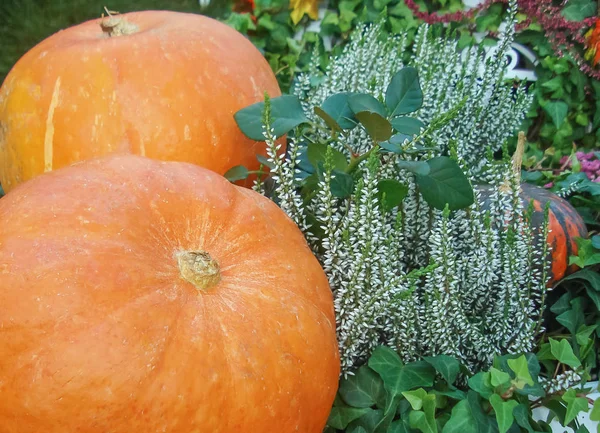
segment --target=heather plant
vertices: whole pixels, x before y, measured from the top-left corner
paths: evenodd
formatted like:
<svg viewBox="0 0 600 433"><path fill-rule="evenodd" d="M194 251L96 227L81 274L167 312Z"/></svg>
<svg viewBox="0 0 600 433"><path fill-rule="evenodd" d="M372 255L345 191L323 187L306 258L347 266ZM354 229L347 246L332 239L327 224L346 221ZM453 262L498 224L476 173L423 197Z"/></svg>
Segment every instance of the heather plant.
<svg viewBox="0 0 600 433"><path fill-rule="evenodd" d="M531 98L504 80L504 51L515 34L508 25L497 56L485 61L479 48L461 56L455 39L435 34L427 25L418 29L414 53L406 63L403 58L406 35L381 39L381 25L359 27L341 55L332 59L325 73L320 73L317 54L308 72L299 78L292 94L249 107L235 114L239 125L248 136L266 139L272 176L268 182L258 181L254 188L273 199L300 226L327 273L334 296L340 352L344 374L352 374L381 343L394 349L405 362L439 354L452 355L473 372L489 366L498 353L518 353L532 350L539 330L546 291L545 260L545 229L537 230L528 223L531 210L523 209L519 196L519 179L510 160L495 161L493 155L517 129ZM287 154L278 157L275 137L291 131ZM239 166L227 173L232 180L248 174Z"/></svg>

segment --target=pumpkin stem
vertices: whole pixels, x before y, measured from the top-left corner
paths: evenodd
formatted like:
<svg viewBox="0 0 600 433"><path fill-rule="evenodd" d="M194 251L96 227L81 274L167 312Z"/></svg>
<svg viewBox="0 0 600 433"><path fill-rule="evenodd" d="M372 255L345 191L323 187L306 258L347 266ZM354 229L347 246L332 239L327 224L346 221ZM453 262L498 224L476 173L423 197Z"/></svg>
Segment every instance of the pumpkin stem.
<svg viewBox="0 0 600 433"><path fill-rule="evenodd" d="M103 13L102 15L102 20L100 24L102 31L110 37L116 36L129 35L133 34L139 31L139 27L134 24L129 22L121 17L115 16L118 12L110 11L105 7L104 8L108 16L105 20Z"/></svg>
<svg viewBox="0 0 600 433"><path fill-rule="evenodd" d="M200 291L207 291L217 285L221 278L219 263L212 258L206 251L183 251L176 254L181 277L195 286Z"/></svg>

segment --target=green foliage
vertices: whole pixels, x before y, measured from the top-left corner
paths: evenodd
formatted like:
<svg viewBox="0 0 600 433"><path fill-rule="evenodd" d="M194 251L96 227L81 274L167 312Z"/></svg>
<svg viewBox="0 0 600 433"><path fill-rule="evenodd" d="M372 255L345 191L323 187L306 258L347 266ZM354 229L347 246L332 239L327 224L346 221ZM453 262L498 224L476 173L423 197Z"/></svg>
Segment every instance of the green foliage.
<svg viewBox="0 0 600 433"><path fill-rule="evenodd" d="M547 431L544 422L534 420L532 410L539 406L546 406L550 411L549 419L556 418L562 425L577 429L576 416L589 411L592 419L600 419L600 406L597 401L592 409L585 395L587 391L573 389L536 392L543 377L535 354L496 358L489 371L482 371L469 377L458 360L444 355L426 358L428 368L420 361L403 363L397 353L387 347L381 346L375 349L368 361L368 367L361 367L355 376L341 379L338 397L335 402L328 423L331 432L339 431L352 432L359 426L367 433L420 432L424 433L535 432ZM460 384L456 389L454 383L458 376ZM531 386L523 387L524 383Z"/></svg>

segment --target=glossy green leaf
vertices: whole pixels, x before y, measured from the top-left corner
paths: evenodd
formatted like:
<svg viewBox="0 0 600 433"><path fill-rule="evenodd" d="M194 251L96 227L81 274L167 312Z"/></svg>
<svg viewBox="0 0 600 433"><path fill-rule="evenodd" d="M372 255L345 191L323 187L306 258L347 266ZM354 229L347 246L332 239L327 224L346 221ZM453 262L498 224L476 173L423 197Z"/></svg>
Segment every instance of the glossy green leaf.
<svg viewBox="0 0 600 433"><path fill-rule="evenodd" d="M560 128L566 119L568 111L568 106L565 102L561 101L550 101L543 106L544 110L550 117L554 125L557 129Z"/></svg>
<svg viewBox="0 0 600 433"><path fill-rule="evenodd" d="M503 386L504 385L508 385L511 379L509 374L494 367L491 367L489 373L490 371L490 382L493 387Z"/></svg>
<svg viewBox="0 0 600 433"><path fill-rule="evenodd" d="M291 95L284 95L282 96L270 99L272 126L275 137L280 137L299 125L308 121L298 97ZM240 129L246 136L253 140L260 141L264 141L263 128L263 113L265 105L264 101L251 105L240 110L234 114L234 118Z"/></svg>
<svg viewBox="0 0 600 433"><path fill-rule="evenodd" d="M418 135L425 126L421 121L415 118L407 117L396 117L391 120L391 123L394 129L399 133L410 137L411 136Z"/></svg>
<svg viewBox="0 0 600 433"><path fill-rule="evenodd" d="M413 67L405 67L395 74L391 80L386 91L385 101L391 117L409 113L418 110L423 105L423 94L421 88L417 69Z"/></svg>
<svg viewBox="0 0 600 433"><path fill-rule="evenodd" d="M491 383L491 376L490 372L479 372L474 375L468 379L468 384L470 388L481 395L482 397L487 398L493 393L494 388Z"/></svg>
<svg viewBox="0 0 600 433"><path fill-rule="evenodd" d="M354 113L351 109L348 101L350 96L355 95L355 93L347 92L343 92L334 94L327 98L321 105L321 110L325 112L341 129L348 130L353 128L358 124L354 117Z"/></svg>
<svg viewBox="0 0 600 433"><path fill-rule="evenodd" d="M515 359L510 359L507 361L510 368L515 373L517 381L521 381L528 385L533 386L534 382L529 371L529 368L526 356L522 355Z"/></svg>
<svg viewBox="0 0 600 433"><path fill-rule="evenodd" d="M535 433L535 431L531 425L530 420L529 410L529 406L525 404L520 404L513 409L513 413L515 420L519 426L526 429L528 433Z"/></svg>
<svg viewBox="0 0 600 433"><path fill-rule="evenodd" d="M348 105L351 110L355 115L362 112L377 113L382 117L386 117L386 110L384 105L378 100L374 97L368 94L353 94L348 97Z"/></svg>
<svg viewBox="0 0 600 433"><path fill-rule="evenodd" d="M464 208L470 206L474 201L474 193L468 178L462 171L456 162L449 158L444 156L440 156L429 160L430 171L427 176L417 175L416 180L420 191L423 197L428 204L436 209L443 210L447 204L450 210L455 210Z"/></svg>
<svg viewBox="0 0 600 433"><path fill-rule="evenodd" d="M352 193L354 188L354 180L351 175L344 172L337 170L333 170L332 177L330 187L332 195L338 198L345 198L349 197Z"/></svg>
<svg viewBox="0 0 600 433"><path fill-rule="evenodd" d="M457 377L460 370L460 363L456 358L441 354L433 357L424 357L424 360L435 368L436 371L441 374L448 384L453 384L456 380Z"/></svg>
<svg viewBox="0 0 600 433"><path fill-rule="evenodd" d="M411 427L419 430L424 433L438 433L437 425L435 417L436 399L434 395L426 395L422 402L422 410L414 410L409 413L409 420Z"/></svg>
<svg viewBox="0 0 600 433"><path fill-rule="evenodd" d="M570 0L564 8L562 9L561 13L567 20L579 22L585 19L596 15L597 11L597 6L595 1L591 0Z"/></svg>
<svg viewBox="0 0 600 433"><path fill-rule="evenodd" d="M249 173L248 169L244 166L240 165L233 167L227 171L224 175L225 178L231 182L233 182L245 179L248 177Z"/></svg>
<svg viewBox="0 0 600 433"><path fill-rule="evenodd" d="M379 142L387 140L392 136L392 127L390 123L386 118L375 112L362 111L355 114L356 117L363 126L367 132L375 142Z"/></svg>
<svg viewBox="0 0 600 433"><path fill-rule="evenodd" d="M590 413L590 420L593 421L600 422L600 399L595 399L593 407Z"/></svg>
<svg viewBox="0 0 600 433"><path fill-rule="evenodd" d="M355 375L349 377L341 382L339 390L339 394L348 405L358 408L367 408L375 405L378 400L384 392L382 379L369 367L364 366L359 368Z"/></svg>
<svg viewBox="0 0 600 433"><path fill-rule="evenodd" d="M398 160L397 165L400 169L404 169L418 175L425 176L429 175L431 171L431 165L426 161L412 161Z"/></svg>
<svg viewBox="0 0 600 433"><path fill-rule="evenodd" d="M383 179L377 185L378 194L377 194L379 201L383 210L389 211L401 204L408 193L408 187L404 184L393 179Z"/></svg>
<svg viewBox="0 0 600 433"><path fill-rule="evenodd" d="M574 368L581 366L580 360L575 356L572 348L568 340L565 339L557 340L550 338L549 340L551 347L551 352L556 358L560 362Z"/></svg>
<svg viewBox="0 0 600 433"><path fill-rule="evenodd" d="M359 418L366 413L370 409L366 408L342 407L338 407L334 406L331 411L327 423L327 425L337 429L345 429L349 423Z"/></svg>
<svg viewBox="0 0 600 433"><path fill-rule="evenodd" d="M577 392L573 389L569 389L562 397L563 401L567 403L565 418L565 426L572 422L577 416L581 412L587 412L589 409L588 401L587 398L579 397L577 396Z"/></svg>
<svg viewBox="0 0 600 433"><path fill-rule="evenodd" d="M338 123L337 123L333 117L332 117L320 107L315 106L313 110L315 114L321 118L332 132L340 132L343 130L342 129Z"/></svg>
<svg viewBox="0 0 600 433"><path fill-rule="evenodd" d="M518 402L514 400L505 401L497 394L493 394L489 400L495 412L498 425L500 433L506 433L510 428L514 422L514 418L513 411L518 404Z"/></svg>
<svg viewBox="0 0 600 433"><path fill-rule="evenodd" d="M427 397L428 393L422 388L411 391L402 392L402 394L410 404L414 410L421 410L423 406L423 400Z"/></svg>
<svg viewBox="0 0 600 433"><path fill-rule="evenodd" d="M478 433L477 423L472 411L470 404L467 400L460 401L453 407L450 418L443 428L442 433Z"/></svg>
<svg viewBox="0 0 600 433"><path fill-rule="evenodd" d="M331 148L332 155L334 168L338 170L343 171L347 168L348 164L346 157L344 154L328 145L327 144L315 142L308 145L307 154L308 161L314 166L312 167L317 167L318 163L324 161L326 156L327 149Z"/></svg>

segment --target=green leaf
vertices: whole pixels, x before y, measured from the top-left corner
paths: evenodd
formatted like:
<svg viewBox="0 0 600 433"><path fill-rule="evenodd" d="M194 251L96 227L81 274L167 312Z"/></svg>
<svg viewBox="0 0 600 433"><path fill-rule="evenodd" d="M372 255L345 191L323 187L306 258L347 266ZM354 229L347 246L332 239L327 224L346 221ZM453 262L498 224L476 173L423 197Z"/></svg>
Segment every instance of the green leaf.
<svg viewBox="0 0 600 433"><path fill-rule="evenodd" d="M258 154L256 156L259 163L266 167L270 168L268 169L273 169L275 168L275 164L269 160L269 159L262 155Z"/></svg>
<svg viewBox="0 0 600 433"><path fill-rule="evenodd" d="M513 411L518 404L518 401L512 400L504 401L499 395L493 394L489 400L495 412L498 423L499 431L501 433L506 433L510 428L514 422L514 418Z"/></svg>
<svg viewBox="0 0 600 433"><path fill-rule="evenodd" d="M415 67L405 67L395 74L391 80L386 91L385 101L391 117L409 113L418 110L423 105L423 95L419 81L418 72Z"/></svg>
<svg viewBox="0 0 600 433"><path fill-rule="evenodd" d="M471 407L472 412L477 422L478 430L481 433L498 433L498 427L497 422L493 422L493 418L487 415L487 413L481 405L480 398L475 391L469 391L467 395L467 399Z"/></svg>
<svg viewBox="0 0 600 433"><path fill-rule="evenodd" d="M553 355L551 350L551 346L549 343L545 343L540 346L540 347L536 355L539 361L548 360L556 360L556 359L555 355Z"/></svg>
<svg viewBox="0 0 600 433"><path fill-rule="evenodd" d="M352 193L354 188L354 180L352 176L342 171L334 170L332 174L330 189L333 196L339 198L345 198L349 197Z"/></svg>
<svg viewBox="0 0 600 433"><path fill-rule="evenodd" d="M515 371L516 379L519 381L521 381L528 385L533 386L534 382L529 371L528 363L526 357L522 355L515 359L510 359L507 361L509 366L514 373Z"/></svg>
<svg viewBox="0 0 600 433"><path fill-rule="evenodd" d="M385 383L390 377L400 371L404 364L403 363L397 352L386 346L378 346L373 351L368 361L368 366L379 374Z"/></svg>
<svg viewBox="0 0 600 433"><path fill-rule="evenodd" d="M526 429L528 433L535 433L535 431L532 427L529 418L530 417L529 412L529 406L525 404L520 404L513 409L513 414L518 425Z"/></svg>
<svg viewBox="0 0 600 433"><path fill-rule="evenodd" d="M378 100L374 97L368 94L353 94L348 97L348 101L349 107L355 115L362 112L376 113L385 118L386 112L384 105Z"/></svg>
<svg viewBox="0 0 600 433"><path fill-rule="evenodd" d="M359 418L366 413L370 409L366 408L340 407L334 406L331 411L328 420L326 424L336 429L345 429L349 423Z"/></svg>
<svg viewBox="0 0 600 433"><path fill-rule="evenodd" d="M445 425L441 433L478 433L477 423L472 411L470 404L467 400L461 400L452 408L451 417Z"/></svg>
<svg viewBox="0 0 600 433"><path fill-rule="evenodd" d="M568 106L565 102L561 101L550 101L545 104L543 108L550 117L552 119L553 123L557 129L561 127L565 120L568 112Z"/></svg>
<svg viewBox="0 0 600 433"><path fill-rule="evenodd" d="M383 411L378 409L376 410L369 409L365 414L350 424L345 432L352 432L361 431L360 428L364 429L365 433L374 433L376 426L382 422L384 417Z"/></svg>
<svg viewBox="0 0 600 433"><path fill-rule="evenodd" d="M377 186L378 192L377 196L381 204L382 209L385 211L390 211L401 203L408 193L408 187L396 180L390 179L384 179L379 182Z"/></svg>
<svg viewBox="0 0 600 433"><path fill-rule="evenodd" d="M556 320L568 329L572 334L576 333L578 328L583 324L585 320L583 310L584 310L583 301L583 297L578 297L570 301L572 308L568 310L556 317Z"/></svg>
<svg viewBox="0 0 600 433"><path fill-rule="evenodd" d="M339 394L348 405L358 408L366 408L374 406L384 392L382 379L373 370L368 367L364 366L358 369L356 375L350 376L341 382L339 390Z"/></svg>
<svg viewBox="0 0 600 433"><path fill-rule="evenodd" d="M339 124L326 112L321 108L317 106L315 106L313 110L316 115L323 119L326 124L329 128L331 130L334 132L341 132L342 130Z"/></svg>
<svg viewBox="0 0 600 433"><path fill-rule="evenodd" d="M418 175L425 176L429 175L431 171L431 168L429 163L425 161L410 161L398 160L397 165L400 169L404 169Z"/></svg>
<svg viewBox="0 0 600 433"><path fill-rule="evenodd" d="M490 382L493 387L503 386L504 385L508 385L511 379L509 374L498 369L494 367L491 367L489 373L490 371Z"/></svg>
<svg viewBox="0 0 600 433"><path fill-rule="evenodd" d="M460 369L460 365L459 361L455 358L443 354L432 357L424 357L424 360L435 368L436 371L441 374L448 384L452 385L456 379Z"/></svg>
<svg viewBox="0 0 600 433"><path fill-rule="evenodd" d="M275 136L279 137L287 133L295 127L301 124L309 121L304 112L301 104L298 98L292 95L284 95L282 96L270 99L272 126ZM263 128L263 113L265 105L264 101L251 105L240 110L234 114L234 118L240 129L248 138L258 141L264 141Z"/></svg>
<svg viewBox="0 0 600 433"><path fill-rule="evenodd" d="M406 426L403 420L397 420L392 423L387 433L409 433L409 432L407 424Z"/></svg>
<svg viewBox="0 0 600 433"><path fill-rule="evenodd" d="M400 371L399 379L400 386L396 389L402 389L402 391L408 390L420 387L429 387L433 386L435 375L435 370L427 363L423 361L416 361L405 365Z"/></svg>
<svg viewBox="0 0 600 433"><path fill-rule="evenodd" d="M572 348L569 342L565 339L561 339L560 341L550 338L551 352L556 358L560 362L574 368L581 366L580 360L575 356Z"/></svg>
<svg viewBox="0 0 600 433"><path fill-rule="evenodd" d="M394 129L398 132L405 135L410 136L418 135L425 126L420 120L414 118L408 117L396 117L391 120L391 123Z"/></svg>
<svg viewBox="0 0 600 433"><path fill-rule="evenodd" d="M572 280L580 280L587 281L595 291L596 290L600 292L600 274L590 269L582 269L570 275L563 278L561 282Z"/></svg>
<svg viewBox="0 0 600 433"><path fill-rule="evenodd" d="M571 388L562 396L563 401L567 403L564 426L570 424L577 416L581 412L587 412L589 409L588 401L587 398L577 397L577 394L575 390Z"/></svg>
<svg viewBox="0 0 600 433"><path fill-rule="evenodd" d="M249 173L248 169L244 166L240 165L233 167L227 171L224 175L225 178L231 182L235 182L236 181L245 179L248 177Z"/></svg>
<svg viewBox="0 0 600 433"><path fill-rule="evenodd" d="M347 160L345 155L339 151L326 144L322 143L314 142L316 143L309 143L307 151L307 157L309 162L316 168L318 165L318 163L324 161L328 147L331 147L333 158L333 162L334 168L338 170L343 171L347 168L348 164Z"/></svg>
<svg viewBox="0 0 600 433"><path fill-rule="evenodd" d="M367 132L375 142L379 142L387 140L392 136L392 127L390 123L386 118L375 112L362 111L355 114L356 117L363 126Z"/></svg>
<svg viewBox="0 0 600 433"><path fill-rule="evenodd" d="M468 384L470 388L481 395L482 397L487 398L493 394L493 387L491 383L491 376L490 372L478 372L473 376L468 379Z"/></svg>
<svg viewBox="0 0 600 433"><path fill-rule="evenodd" d="M592 421L596 421L596 422L600 421L600 399L595 399L593 407L590 413L590 420Z"/></svg>
<svg viewBox="0 0 600 433"><path fill-rule="evenodd" d="M447 204L450 210L455 210L464 208L470 206L474 201L474 196L472 188L468 178L462 171L456 162L448 157L440 156L429 160L430 172L427 176L420 175L416 175L416 180L422 195L429 205L437 209L443 210Z"/></svg>
<svg viewBox="0 0 600 433"><path fill-rule="evenodd" d="M333 94L322 103L320 108L332 118L340 128L347 130L354 128L357 124L354 114L349 105L349 97L355 95L355 93L347 92Z"/></svg>
<svg viewBox="0 0 600 433"><path fill-rule="evenodd" d="M423 406L423 400L427 397L428 393L422 388L412 391L408 391L402 392L402 394L410 404L414 410L421 410Z"/></svg>
<svg viewBox="0 0 600 433"><path fill-rule="evenodd" d="M595 15L597 11L597 6L595 2L591 0L570 0L566 6L562 9L561 13L565 18L571 21L581 21L587 18L591 17Z"/></svg>
<svg viewBox="0 0 600 433"><path fill-rule="evenodd" d="M424 433L437 433L438 429L435 417L436 400L435 395L428 394L423 400L422 404L423 408L423 411L416 411L414 410L409 413L409 420L411 427L419 430Z"/></svg>

